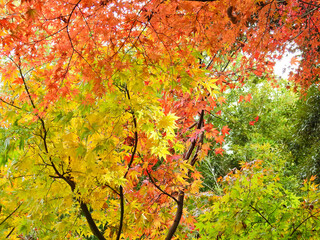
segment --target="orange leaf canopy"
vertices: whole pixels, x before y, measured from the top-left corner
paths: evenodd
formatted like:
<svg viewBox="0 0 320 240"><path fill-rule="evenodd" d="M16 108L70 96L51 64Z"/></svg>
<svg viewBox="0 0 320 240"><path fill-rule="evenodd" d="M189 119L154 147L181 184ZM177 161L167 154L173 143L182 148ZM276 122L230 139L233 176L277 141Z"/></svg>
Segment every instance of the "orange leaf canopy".
<svg viewBox="0 0 320 240"><path fill-rule="evenodd" d="M245 51L250 58L243 58L238 70L245 77L245 69L254 68L258 74L265 73L271 65L263 59L273 59L273 52L277 50L281 54L287 47L298 49L304 54L300 67L293 80L306 87L317 81L319 70L316 64L319 57L319 32L317 28L320 24L318 5L308 1L291 0L283 1L259 2L251 0L243 1L164 1L160 0L144 1L112 1L98 0L56 1L18 1L8 0L0 2L2 57L7 56L20 63L27 71L32 69L44 86L46 97L43 104L48 104L61 96L74 95L78 84L84 82L92 83L92 92L97 96L104 94L111 83L110 77L115 73L131 67L131 63L125 55L129 51L147 67L156 65L179 66L180 70L185 69L188 75L195 76L194 68L198 68L194 61L199 57L194 51L204 52L211 57L212 65L219 64L225 61L221 56L228 56L227 62L238 55L227 53ZM1 70L5 76L12 74L12 69L6 65ZM219 77L230 73L218 71L214 74ZM178 80L180 74L176 73L173 79ZM144 74L152 74L146 70Z"/></svg>

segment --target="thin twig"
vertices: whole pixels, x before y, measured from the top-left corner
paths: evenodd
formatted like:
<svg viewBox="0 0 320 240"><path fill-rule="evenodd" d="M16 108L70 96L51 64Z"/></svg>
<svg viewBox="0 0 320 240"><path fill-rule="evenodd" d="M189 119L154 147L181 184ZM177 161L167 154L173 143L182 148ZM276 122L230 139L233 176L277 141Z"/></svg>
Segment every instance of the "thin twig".
<svg viewBox="0 0 320 240"><path fill-rule="evenodd" d="M15 227L13 227L11 231L10 231L6 237L6 238L10 238L9 237L15 229Z"/></svg>
<svg viewBox="0 0 320 240"><path fill-rule="evenodd" d="M310 216L309 216L298 224L297 227L296 226L290 235L291 237L297 229L305 222L309 219L309 218L314 217L316 216L314 215L320 212L320 210L318 210L315 214L312 214L310 212Z"/></svg>
<svg viewBox="0 0 320 240"><path fill-rule="evenodd" d="M20 110L21 110L23 109L13 104L6 101L1 98L0 97L0 101L1 101L6 104L11 106Z"/></svg>
<svg viewBox="0 0 320 240"><path fill-rule="evenodd" d="M7 216L0 224L1 225L7 220L19 209L22 204L22 202L17 206L19 207L15 207L17 208Z"/></svg>
<svg viewBox="0 0 320 240"><path fill-rule="evenodd" d="M272 224L268 221L269 220L265 218L258 209L257 209L250 204L249 206L257 212L272 228Z"/></svg>
<svg viewBox="0 0 320 240"><path fill-rule="evenodd" d="M149 171L146 171L149 177L149 178L154 186L160 191L164 194L171 198L177 203L179 203L179 201L173 196L161 189L160 186L157 185L151 175Z"/></svg>

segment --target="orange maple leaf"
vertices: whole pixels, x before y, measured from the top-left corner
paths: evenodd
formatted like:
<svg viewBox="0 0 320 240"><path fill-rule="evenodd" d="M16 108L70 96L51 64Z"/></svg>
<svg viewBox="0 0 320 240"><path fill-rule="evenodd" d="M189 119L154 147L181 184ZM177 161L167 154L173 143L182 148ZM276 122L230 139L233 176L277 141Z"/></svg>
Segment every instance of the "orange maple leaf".
<svg viewBox="0 0 320 240"><path fill-rule="evenodd" d="M219 135L221 136L217 136L215 137L215 141L220 144L222 144L224 141L224 135Z"/></svg>
<svg viewBox="0 0 320 240"><path fill-rule="evenodd" d="M206 143L202 144L201 150L205 152L205 153L209 153L208 152L210 149L210 144L209 143Z"/></svg>
<svg viewBox="0 0 320 240"><path fill-rule="evenodd" d="M310 178L310 180L311 182L315 180L316 178L315 174L314 176L313 174Z"/></svg>
<svg viewBox="0 0 320 240"><path fill-rule="evenodd" d="M300 62L296 56L292 58L290 62L291 64L292 65L296 65L300 63L298 62Z"/></svg>
<svg viewBox="0 0 320 240"><path fill-rule="evenodd" d="M223 102L226 103L225 98L221 96L221 98L220 96L217 100L220 104L221 106Z"/></svg>
<svg viewBox="0 0 320 240"><path fill-rule="evenodd" d="M224 150L221 148L216 148L215 150L215 154L218 155L218 154L223 155Z"/></svg>
<svg viewBox="0 0 320 240"><path fill-rule="evenodd" d="M230 127L229 129L228 126L223 126L222 130L221 131L224 137L226 134L229 134Z"/></svg>
<svg viewBox="0 0 320 240"><path fill-rule="evenodd" d="M248 95L244 97L244 98L246 102L250 102L252 98L252 96L253 95L249 94Z"/></svg>
<svg viewBox="0 0 320 240"><path fill-rule="evenodd" d="M210 139L211 138L216 137L219 133L219 132L216 128L212 128L212 129L206 132L205 133L206 138Z"/></svg>

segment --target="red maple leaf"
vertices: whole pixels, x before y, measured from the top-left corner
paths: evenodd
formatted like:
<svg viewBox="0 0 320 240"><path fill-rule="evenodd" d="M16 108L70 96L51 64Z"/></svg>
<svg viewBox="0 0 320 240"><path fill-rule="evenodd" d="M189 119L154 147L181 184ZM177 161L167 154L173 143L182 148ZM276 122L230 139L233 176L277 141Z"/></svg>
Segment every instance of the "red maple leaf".
<svg viewBox="0 0 320 240"><path fill-rule="evenodd" d="M219 131L215 128L210 129L212 130L206 131L205 135L207 136L205 137L209 139L215 137L219 134Z"/></svg>
<svg viewBox="0 0 320 240"><path fill-rule="evenodd" d="M19 77L15 78L15 80L13 82L13 83L22 85L24 82L22 78L20 77Z"/></svg>
<svg viewBox="0 0 320 240"><path fill-rule="evenodd" d="M189 139L189 141L192 141L190 142L195 141L196 141L200 133L204 131L204 129L197 129L196 131L192 133Z"/></svg>
<svg viewBox="0 0 320 240"><path fill-rule="evenodd" d="M244 100L244 96L240 95L240 97L238 103L242 102Z"/></svg>
<svg viewBox="0 0 320 240"><path fill-rule="evenodd" d="M223 155L224 150L221 148L216 148L215 150L215 154L218 155L218 154Z"/></svg>
<svg viewBox="0 0 320 240"><path fill-rule="evenodd" d="M229 134L230 127L229 129L228 126L223 126L222 130L221 131L224 137L226 134Z"/></svg>

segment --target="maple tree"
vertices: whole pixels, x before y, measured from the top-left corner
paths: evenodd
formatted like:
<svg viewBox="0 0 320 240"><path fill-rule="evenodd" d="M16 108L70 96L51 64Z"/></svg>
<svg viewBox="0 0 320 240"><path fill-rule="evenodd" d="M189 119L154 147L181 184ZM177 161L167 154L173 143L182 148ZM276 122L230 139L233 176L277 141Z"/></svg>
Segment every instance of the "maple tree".
<svg viewBox="0 0 320 240"><path fill-rule="evenodd" d="M275 170L266 163L260 160L256 160L248 163L242 163L241 169L232 171L219 182L222 182L224 194L221 196L216 196L210 210L202 214L197 225L201 235L201 239L243 239L247 238L252 239L258 238L295 239L299 238L312 239L318 238L319 218L318 220L319 210L318 201L319 197L318 190L318 186L314 182L314 176L309 180L305 180L298 194L288 187L288 183L296 184L283 173L284 163L280 160L277 164L277 170ZM268 152L269 146L260 146L264 151Z"/></svg>
<svg viewBox="0 0 320 240"><path fill-rule="evenodd" d="M201 184L201 175L194 167L197 161L201 160L211 148L218 154L223 154L222 144L229 131L227 126L217 129L205 119L207 114L222 114L214 111L216 107L229 103L222 93L228 89L242 87L247 77L253 74L270 79L274 59L289 47L298 49L303 53L298 72L290 78L305 88L318 81L319 31L319 5L310 1L293 0L279 1L117 1L95 0L61 1L0 0L1 46L1 134L4 144L1 172L1 233L6 237L52 239L76 239L93 235L100 239L160 239L184 238L184 233L195 224L195 217L184 208L184 202L187 197L196 194ZM249 102L252 95L246 95L242 100ZM186 228L176 231L180 222Z"/></svg>

